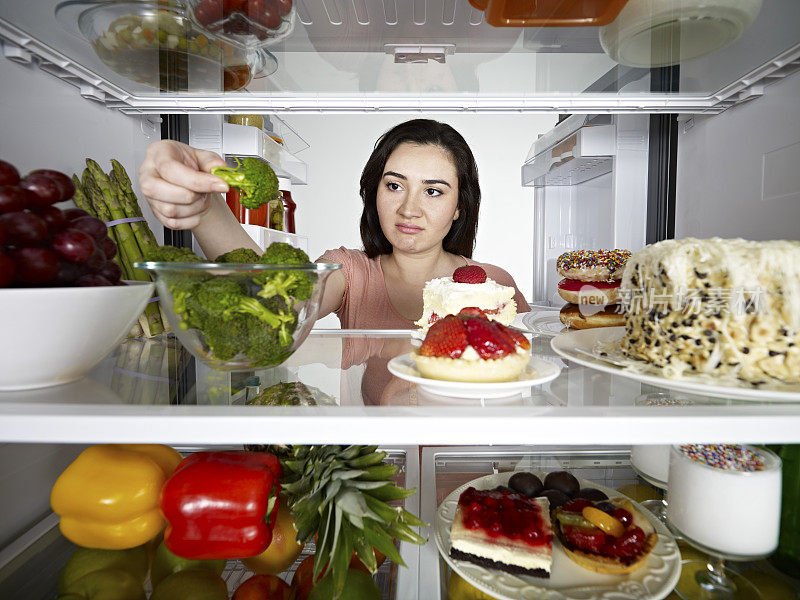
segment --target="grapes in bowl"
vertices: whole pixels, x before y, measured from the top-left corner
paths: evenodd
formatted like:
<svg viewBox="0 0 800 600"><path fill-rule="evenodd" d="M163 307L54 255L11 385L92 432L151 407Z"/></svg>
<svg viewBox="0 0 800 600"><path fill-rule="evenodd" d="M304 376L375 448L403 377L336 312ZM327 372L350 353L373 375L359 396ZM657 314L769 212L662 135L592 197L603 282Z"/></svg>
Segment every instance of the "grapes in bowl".
<svg viewBox="0 0 800 600"><path fill-rule="evenodd" d="M52 205L71 199L75 191L73 181L61 172L41 168L22 177L13 165L0 159L0 316L2 335L0 341L0 389L7 390L41 387L74 381L86 374L118 344L136 321L153 293L154 285L148 282L122 282L120 266L114 260L118 248L108 236L106 224L78 208L62 210Z"/></svg>

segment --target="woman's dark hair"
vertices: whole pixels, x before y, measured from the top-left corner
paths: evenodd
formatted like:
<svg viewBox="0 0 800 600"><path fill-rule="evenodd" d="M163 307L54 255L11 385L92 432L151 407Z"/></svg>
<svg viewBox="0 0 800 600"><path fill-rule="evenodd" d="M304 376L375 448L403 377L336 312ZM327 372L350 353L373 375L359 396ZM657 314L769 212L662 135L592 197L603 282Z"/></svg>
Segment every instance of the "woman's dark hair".
<svg viewBox="0 0 800 600"><path fill-rule="evenodd" d="M473 154L463 137L449 125L434 120L414 119L400 124L383 134L379 139L363 170L360 181L360 194L364 204L360 225L360 231L365 252L370 259L379 255L392 253L393 248L381 229L376 202L378 188L382 178L387 159L400 144L407 143L437 146L448 152L455 163L458 179L458 217L453 223L450 230L443 240L444 251L471 258L475 243L481 194L479 186L477 167Z"/></svg>

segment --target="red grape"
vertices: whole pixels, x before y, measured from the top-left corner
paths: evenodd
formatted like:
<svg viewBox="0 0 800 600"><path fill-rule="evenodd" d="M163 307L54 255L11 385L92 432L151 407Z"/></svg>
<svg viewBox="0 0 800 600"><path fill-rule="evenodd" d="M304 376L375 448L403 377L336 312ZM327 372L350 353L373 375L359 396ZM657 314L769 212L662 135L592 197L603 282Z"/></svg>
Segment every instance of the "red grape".
<svg viewBox="0 0 800 600"><path fill-rule="evenodd" d="M107 259L97 273L99 275L105 278L113 284L121 279L122 273L120 266L115 262Z"/></svg>
<svg viewBox="0 0 800 600"><path fill-rule="evenodd" d="M51 243L52 248L61 256L69 261L76 262L85 262L94 254L97 248L92 238L86 233L70 227L61 231L55 235Z"/></svg>
<svg viewBox="0 0 800 600"><path fill-rule="evenodd" d="M14 280L15 270L15 266L13 261L7 254L0 253L0 287L7 287Z"/></svg>
<svg viewBox="0 0 800 600"><path fill-rule="evenodd" d="M292 8L293 2L292 0L276 0L277 8L279 13L281 17L283 17L289 14Z"/></svg>
<svg viewBox="0 0 800 600"><path fill-rule="evenodd" d="M248 0L223 0L222 5L223 13L227 15L233 12L240 11L244 11Z"/></svg>
<svg viewBox="0 0 800 600"><path fill-rule="evenodd" d="M40 207L50 205L60 201L61 195L61 191L58 185L49 177L39 174L35 174L27 176L19 182L19 186L33 193L29 197L29 203L34 206Z"/></svg>
<svg viewBox="0 0 800 600"><path fill-rule="evenodd" d="M59 263L59 267L58 272L53 281L53 285L70 286L75 284L76 280L87 273L87 271L84 263L76 263L64 260L60 260Z"/></svg>
<svg viewBox="0 0 800 600"><path fill-rule="evenodd" d="M5 213L21 211L26 208L30 194L25 190L17 186L11 185L4 185L0 187L0 214Z"/></svg>
<svg viewBox="0 0 800 600"><path fill-rule="evenodd" d="M0 221L2 221L6 231L8 243L15 245L32 244L36 244L44 241L47 235L47 226L44 220L38 216L34 214L26 212L12 212L0 216Z"/></svg>
<svg viewBox="0 0 800 600"><path fill-rule="evenodd" d="M7 235L2 221L0 221L0 251L5 246L7 239Z"/></svg>
<svg viewBox="0 0 800 600"><path fill-rule="evenodd" d="M12 258L15 264L17 279L22 282L36 284L40 284L50 282L56 277L59 267L58 255L50 249L38 247L23 247L15 250L12 254Z"/></svg>
<svg viewBox="0 0 800 600"><path fill-rule="evenodd" d="M63 211L65 218L69 221L77 220L79 218L91 216L88 212L82 209L74 208L70 208Z"/></svg>
<svg viewBox="0 0 800 600"><path fill-rule="evenodd" d="M62 211L54 206L47 206L47 207L35 209L32 212L41 218L46 224L50 232L54 233L60 230L65 226L67 222Z"/></svg>
<svg viewBox="0 0 800 600"><path fill-rule="evenodd" d="M19 174L16 168L8 162L0 160L0 185L16 185L20 180Z"/></svg>
<svg viewBox="0 0 800 600"><path fill-rule="evenodd" d="M55 170L47 169L38 169L31 172L29 175L44 175L54 181L58 187L60 192L60 197L59 202L68 200L72 198L75 191L73 180L63 173Z"/></svg>
<svg viewBox="0 0 800 600"><path fill-rule="evenodd" d="M96 274L88 274L82 276L76 281L76 285L84 287L89 287L110 286L113 284L103 276Z"/></svg>
<svg viewBox="0 0 800 600"><path fill-rule="evenodd" d="M100 241L108 237L108 230L104 222L94 217L81 217L70 222L70 227L84 232L92 237L96 241Z"/></svg>
<svg viewBox="0 0 800 600"><path fill-rule="evenodd" d="M95 249L91 256L84 263L87 269L91 273L95 273L99 271L103 264L106 260L105 256L103 252L100 248L95 245Z"/></svg>
<svg viewBox="0 0 800 600"><path fill-rule="evenodd" d="M279 27L281 22L277 6L272 0L248 0L247 5L247 13L249 17L265 27L269 29L274 29Z"/></svg>
<svg viewBox="0 0 800 600"><path fill-rule="evenodd" d="M118 251L117 246L113 240L107 237L100 241L99 245L105 255L106 259L111 260L116 256Z"/></svg>

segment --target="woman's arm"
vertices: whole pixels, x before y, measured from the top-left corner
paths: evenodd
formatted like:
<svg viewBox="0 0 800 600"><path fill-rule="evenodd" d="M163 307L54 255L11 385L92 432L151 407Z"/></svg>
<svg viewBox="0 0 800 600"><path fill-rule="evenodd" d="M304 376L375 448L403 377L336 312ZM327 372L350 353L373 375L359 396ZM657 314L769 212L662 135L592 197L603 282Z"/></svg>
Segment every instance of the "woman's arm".
<svg viewBox="0 0 800 600"><path fill-rule="evenodd" d="M212 258L235 248L246 247L261 252L258 247L242 228L226 205L219 193L228 191L228 185L220 178L208 173L214 166L225 166L225 161L214 152L196 149L176 141L162 140L149 145L139 172L140 187L154 214L163 225L178 230L191 229L207 257Z"/></svg>
<svg viewBox="0 0 800 600"><path fill-rule="evenodd" d="M341 307L346 289L346 279L342 268L331 273L327 279L317 318L320 319L337 310ZM321 260L316 261L321 263Z"/></svg>

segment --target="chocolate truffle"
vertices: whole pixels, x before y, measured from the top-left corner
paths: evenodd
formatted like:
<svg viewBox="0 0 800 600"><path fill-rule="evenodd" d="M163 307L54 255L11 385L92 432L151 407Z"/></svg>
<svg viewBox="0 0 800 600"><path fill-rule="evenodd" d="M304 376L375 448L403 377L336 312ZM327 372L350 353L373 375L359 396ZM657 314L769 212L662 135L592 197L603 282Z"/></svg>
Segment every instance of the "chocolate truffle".
<svg viewBox="0 0 800 600"><path fill-rule="evenodd" d="M577 479L571 474L565 471L549 472L544 481L544 488L547 490L559 490L572 498L576 496L580 489L580 485Z"/></svg>
<svg viewBox="0 0 800 600"><path fill-rule="evenodd" d="M539 495L544 488L542 481L534 474L527 472L518 472L513 475L508 482L508 486L515 491L524 495L527 497L534 497Z"/></svg>

